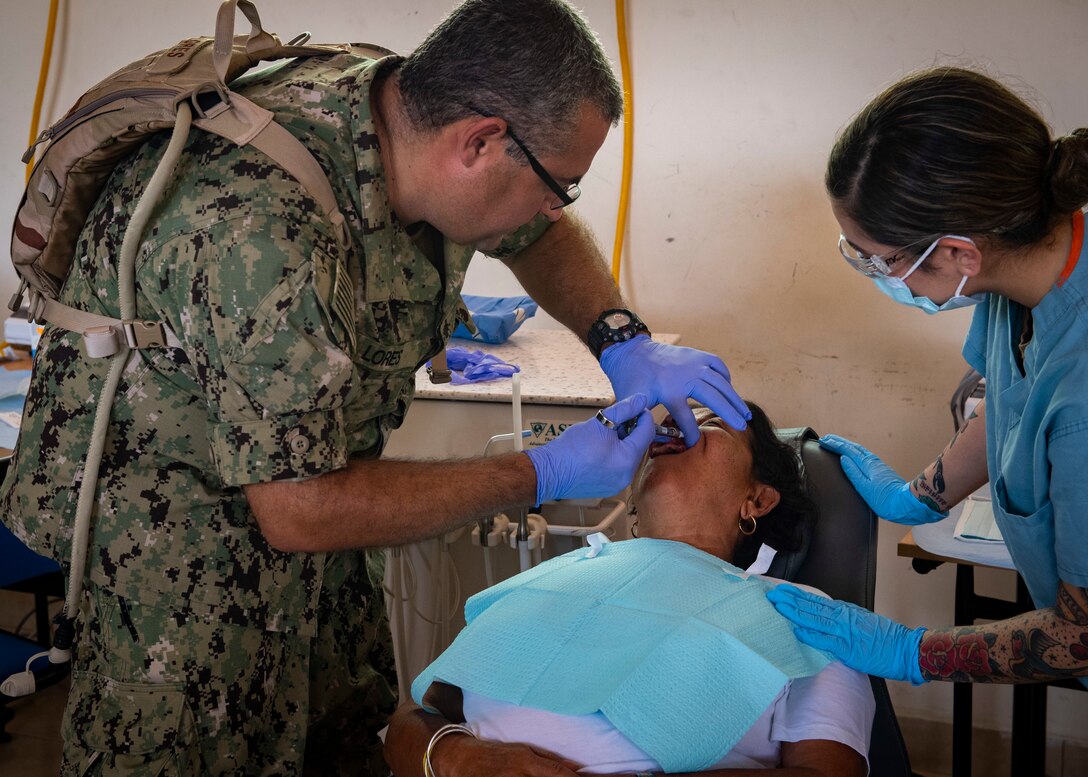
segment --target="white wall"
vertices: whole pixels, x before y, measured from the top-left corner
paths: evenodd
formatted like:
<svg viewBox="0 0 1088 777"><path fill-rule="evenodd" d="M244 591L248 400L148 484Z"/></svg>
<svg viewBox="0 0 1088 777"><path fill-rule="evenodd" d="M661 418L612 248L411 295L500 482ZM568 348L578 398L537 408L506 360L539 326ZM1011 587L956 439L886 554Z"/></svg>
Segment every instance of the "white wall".
<svg viewBox="0 0 1088 777"><path fill-rule="evenodd" d="M1082 74L1087 72L1088 5L1078 0L953 0L811 0L631 0L628 9L635 101L635 160L631 221L621 283L630 301L654 329L682 333L685 343L719 352L731 367L738 390L764 404L781 425L803 424L851 437L880 452L903 476L913 475L938 452L952 431L947 397L965 368L958 351L970 316L963 311L931 318L894 306L837 258L835 225L822 190L823 164L837 131L877 90L913 68L938 63L975 63L1015 84L1031 84L1043 114L1062 132L1088 123ZM71 4L61 48L45 121L59 116L87 86L130 60L187 36L210 33L216 2L98 0ZM400 2L260 0L266 25L286 37L307 28L317 41L363 40L409 51L450 6L452 0L404 0ZM0 204L12 214L22 188L22 165L48 3L6 1L0 15L0 53L4 64L0 103L6 107L0 139ZM945 569L920 578L894 552L900 529L886 524L882 532L877 608L906 623L937 625L951 622L953 575ZM611 252L622 149L622 132L610 135L585 183L578 207ZM936 685L892 689L900 713L949 719L951 688ZM1082 737L1088 695L1051 692L1050 733ZM975 722L1002 730L1009 727L1009 689L980 688ZM481 259L469 276L468 291L496 294L517 288L499 263ZM581 0L588 18L618 62L613 4L608 0ZM5 302L16 282L5 261L0 269L0 296ZM987 590L1011 591L1010 579L995 574L981 579ZM4 218L0 240L7 244L10 219Z"/></svg>

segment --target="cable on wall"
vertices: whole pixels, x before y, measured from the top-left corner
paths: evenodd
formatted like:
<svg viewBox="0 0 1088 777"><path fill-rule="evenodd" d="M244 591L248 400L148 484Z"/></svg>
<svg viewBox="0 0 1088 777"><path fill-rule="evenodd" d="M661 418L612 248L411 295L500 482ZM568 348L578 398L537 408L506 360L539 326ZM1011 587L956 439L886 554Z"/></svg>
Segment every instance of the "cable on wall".
<svg viewBox="0 0 1088 777"><path fill-rule="evenodd" d="M42 59L36 96L33 109L28 146L32 146L37 139L41 113L52 55L58 11L59 0L51 0ZM33 157L26 165L25 177L28 183L34 164Z"/></svg>
<svg viewBox="0 0 1088 777"><path fill-rule="evenodd" d="M627 27L625 5L625 0L616 0L616 18L622 81L624 96L624 140L621 185L612 261L612 275L615 282L619 287L620 271L624 239L627 227L631 182L631 176L633 149L633 87L627 38Z"/></svg>

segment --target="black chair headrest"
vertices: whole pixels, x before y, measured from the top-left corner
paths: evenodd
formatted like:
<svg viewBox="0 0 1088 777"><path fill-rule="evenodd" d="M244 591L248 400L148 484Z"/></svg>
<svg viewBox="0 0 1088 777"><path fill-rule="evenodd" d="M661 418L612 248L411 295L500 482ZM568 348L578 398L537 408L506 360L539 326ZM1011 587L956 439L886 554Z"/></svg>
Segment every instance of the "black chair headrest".
<svg viewBox="0 0 1088 777"><path fill-rule="evenodd" d="M807 524L803 529L801 545L796 551L790 552L779 551L775 556L767 572L768 576L786 580L795 580L807 556L811 544L812 526ZM802 449L805 442L819 439L816 433L811 427L777 428L776 433L780 440L789 444L793 447L797 455L803 475L807 479L802 454Z"/></svg>

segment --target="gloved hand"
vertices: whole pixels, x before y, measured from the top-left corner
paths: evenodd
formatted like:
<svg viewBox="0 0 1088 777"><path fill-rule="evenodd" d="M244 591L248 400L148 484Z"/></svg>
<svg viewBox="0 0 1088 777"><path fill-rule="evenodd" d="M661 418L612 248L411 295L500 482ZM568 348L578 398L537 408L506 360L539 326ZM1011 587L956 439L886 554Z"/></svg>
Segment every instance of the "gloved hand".
<svg viewBox="0 0 1088 777"><path fill-rule="evenodd" d="M795 624L794 633L800 641L831 654L845 665L863 673L896 680L908 681L915 685L926 683L919 666L920 644L926 629L921 627L912 630L854 604L825 598L802 590L790 584L782 584L768 591L767 596L778 612Z"/></svg>
<svg viewBox="0 0 1088 777"><path fill-rule="evenodd" d="M446 347L447 365L451 372L451 382L454 386L469 383L482 382L511 377L516 372L520 372L520 368L516 365L506 363L492 354L488 354L478 350L472 350L454 346Z"/></svg>
<svg viewBox="0 0 1088 777"><path fill-rule="evenodd" d="M568 427L558 438L543 446L528 449L527 454L535 467L537 478L537 503L566 498L606 497L617 493L629 485L643 456L654 438L654 423L647 406L647 396L636 394L602 411L604 415L618 427L632 418L638 418L638 423L630 434L621 440L618 428L609 429L595 418Z"/></svg>
<svg viewBox="0 0 1088 777"><path fill-rule="evenodd" d="M947 518L947 513L937 512L921 502L910 490L910 486L874 454L859 444L835 435L826 435L819 440L820 446L840 455L842 469L857 491L877 515L889 521L905 525L916 525L935 522Z"/></svg>
<svg viewBox="0 0 1088 777"><path fill-rule="evenodd" d="M699 439L698 425L686 400L690 397L705 405L733 428L743 430L751 414L730 383L730 373L720 358L708 353L689 348L656 343L643 333L627 341L610 345L602 352L600 363L619 399L639 392L647 396L651 408L659 404L664 405L682 432L687 446L692 447Z"/></svg>

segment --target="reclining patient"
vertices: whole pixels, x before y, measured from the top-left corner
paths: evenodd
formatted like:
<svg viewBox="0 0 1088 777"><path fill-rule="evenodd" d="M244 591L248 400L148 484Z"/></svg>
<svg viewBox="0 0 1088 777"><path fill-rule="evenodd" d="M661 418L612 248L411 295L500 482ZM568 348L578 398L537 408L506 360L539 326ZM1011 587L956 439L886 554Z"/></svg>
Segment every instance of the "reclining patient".
<svg viewBox="0 0 1088 777"><path fill-rule="evenodd" d="M699 411L701 438L690 450L678 441L654 444L633 489L638 539L606 544L598 551L579 548L473 596L466 605L466 626L453 645L415 680L412 695L425 706L402 704L391 720L384 753L397 777L424 774L424 756L434 733L449 722L465 723L475 737L459 731L435 739L429 758L437 777L660 773L740 774L749 769L780 769L782 774L865 775L874 704L868 679L796 641L788 624L763 600L771 581L747 575L731 563L748 565L763 544L788 552L799 548L804 524L815 520L815 506L806 493L795 450L778 440L763 410L749 402L753 417L746 431L738 433L705 410Z"/></svg>

